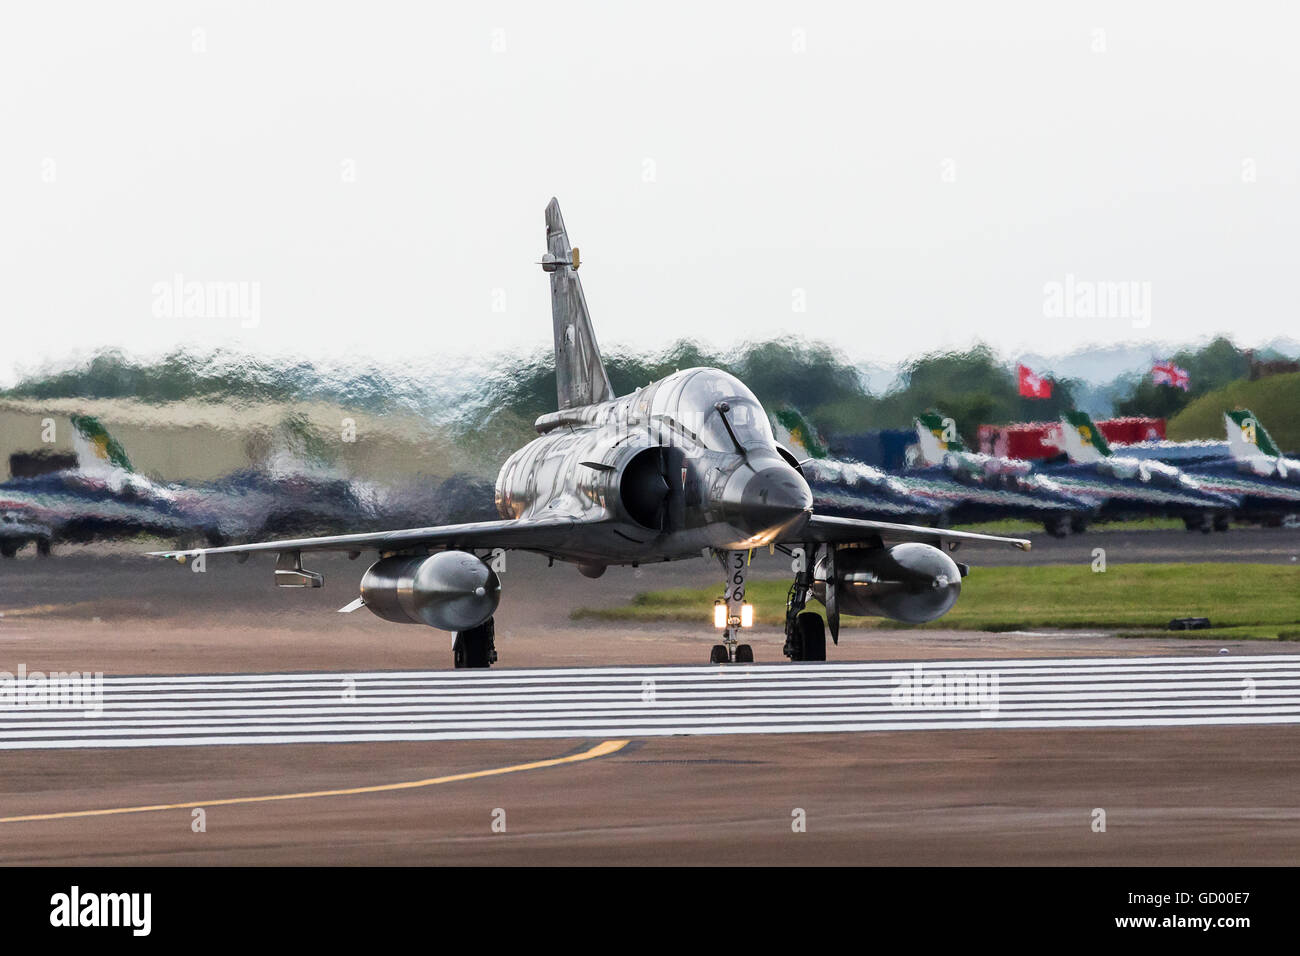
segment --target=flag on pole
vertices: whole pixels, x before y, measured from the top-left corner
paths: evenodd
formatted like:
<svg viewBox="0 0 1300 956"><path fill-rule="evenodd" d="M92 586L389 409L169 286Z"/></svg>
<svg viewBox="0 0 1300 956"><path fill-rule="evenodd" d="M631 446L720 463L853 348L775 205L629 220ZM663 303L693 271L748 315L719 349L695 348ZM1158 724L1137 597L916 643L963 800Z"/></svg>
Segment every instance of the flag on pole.
<svg viewBox="0 0 1300 956"><path fill-rule="evenodd" d="M1151 370L1152 380L1155 385L1166 385L1187 391L1189 387L1189 375L1187 371L1177 366L1171 360L1166 362L1154 365Z"/></svg>
<svg viewBox="0 0 1300 956"><path fill-rule="evenodd" d="M1045 399L1051 397L1052 391L1052 384L1051 380L1040 376L1021 363L1017 368L1018 378L1019 394L1024 397Z"/></svg>

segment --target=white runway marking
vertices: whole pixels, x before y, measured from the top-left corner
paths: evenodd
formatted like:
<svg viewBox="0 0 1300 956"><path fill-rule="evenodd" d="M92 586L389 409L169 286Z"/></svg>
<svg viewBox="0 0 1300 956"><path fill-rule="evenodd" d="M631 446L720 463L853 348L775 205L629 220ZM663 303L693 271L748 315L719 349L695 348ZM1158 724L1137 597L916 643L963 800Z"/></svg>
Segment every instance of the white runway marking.
<svg viewBox="0 0 1300 956"><path fill-rule="evenodd" d="M804 733L896 730L1150 727L1300 723L1300 654L1243 657L1083 658L671 667L453 671L105 677L102 713L15 704L11 695L0 706L0 749L29 749L541 738L619 738L685 734Z"/></svg>

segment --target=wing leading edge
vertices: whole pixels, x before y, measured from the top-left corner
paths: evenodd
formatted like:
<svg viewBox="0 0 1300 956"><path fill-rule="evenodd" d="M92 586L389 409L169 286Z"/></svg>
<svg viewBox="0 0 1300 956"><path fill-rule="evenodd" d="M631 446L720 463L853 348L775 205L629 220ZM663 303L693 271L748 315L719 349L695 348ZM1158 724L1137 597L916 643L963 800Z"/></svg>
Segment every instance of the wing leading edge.
<svg viewBox="0 0 1300 956"><path fill-rule="evenodd" d="M601 519L570 517L549 517L535 520L501 520L379 532L290 539L227 546L153 552L148 555L172 559L204 555L329 551L366 551L393 552L423 548L436 549L505 548L557 553L571 549L574 531L599 523ZM955 542L1001 544L1028 551L1032 542L1024 539L860 519L813 515L801 529L786 536L787 543L811 542L833 544L868 543L878 538L883 542L921 541L941 546Z"/></svg>
<svg viewBox="0 0 1300 956"><path fill-rule="evenodd" d="M562 549L576 529L599 522L575 517L550 517L536 520L506 520L478 522L381 532L350 534L261 542L238 545L154 552L148 552L150 556L174 558L208 555L306 551L401 551L421 548L440 549L501 548L546 551Z"/></svg>
<svg viewBox="0 0 1300 956"><path fill-rule="evenodd" d="M830 544L866 543L878 537L884 542L898 542L915 541L942 546L951 542L999 544L1006 545L1025 551L1031 550L1030 540L977 533L851 518L815 515L809 519L800 532L787 538L789 542L810 542Z"/></svg>

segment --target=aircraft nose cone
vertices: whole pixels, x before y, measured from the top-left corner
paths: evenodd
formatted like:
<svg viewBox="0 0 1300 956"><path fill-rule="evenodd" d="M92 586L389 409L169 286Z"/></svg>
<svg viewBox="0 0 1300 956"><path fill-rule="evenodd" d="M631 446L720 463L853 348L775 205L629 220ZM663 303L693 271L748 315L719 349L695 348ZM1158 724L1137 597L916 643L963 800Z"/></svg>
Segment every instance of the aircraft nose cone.
<svg viewBox="0 0 1300 956"><path fill-rule="evenodd" d="M724 503L728 516L736 525L753 534L781 528L811 512L813 498L807 483L799 473L784 462L753 470L741 469L727 486Z"/></svg>

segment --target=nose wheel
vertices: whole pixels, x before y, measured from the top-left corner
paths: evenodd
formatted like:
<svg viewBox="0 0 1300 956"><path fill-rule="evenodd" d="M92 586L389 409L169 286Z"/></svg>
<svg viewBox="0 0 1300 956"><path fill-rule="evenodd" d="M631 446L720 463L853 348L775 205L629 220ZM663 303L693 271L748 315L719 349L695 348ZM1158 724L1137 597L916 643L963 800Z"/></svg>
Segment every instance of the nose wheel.
<svg viewBox="0 0 1300 956"><path fill-rule="evenodd" d="M728 646L722 644L716 644L711 648L710 664L741 663L754 663L753 647L748 644L736 644L734 650L729 652Z"/></svg>

